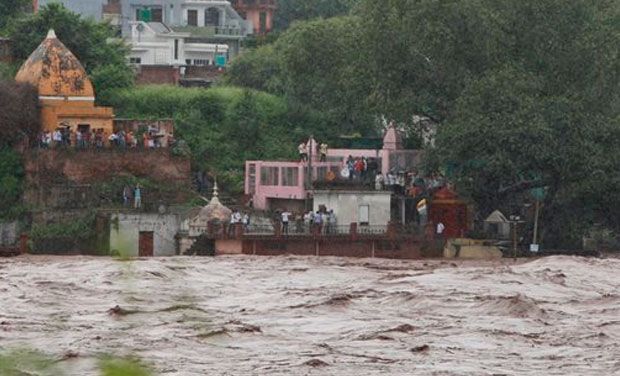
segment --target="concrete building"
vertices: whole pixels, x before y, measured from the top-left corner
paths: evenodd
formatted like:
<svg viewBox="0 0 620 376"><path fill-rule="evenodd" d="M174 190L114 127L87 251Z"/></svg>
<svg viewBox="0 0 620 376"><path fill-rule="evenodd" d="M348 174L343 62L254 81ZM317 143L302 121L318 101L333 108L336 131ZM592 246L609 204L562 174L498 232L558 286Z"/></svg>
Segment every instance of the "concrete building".
<svg viewBox="0 0 620 376"><path fill-rule="evenodd" d="M496 210L488 216L484 221L483 225L484 229L484 232L490 236L500 239L509 239L511 234L511 223L500 210Z"/></svg>
<svg viewBox="0 0 620 376"><path fill-rule="evenodd" d="M193 44L189 59L193 65L196 59L200 65L205 65L207 61L214 66L216 61L213 56L216 50L224 57L223 64L238 54L241 46L241 41L248 35L252 33L254 28L252 22L244 20L236 11L229 1L219 0L57 0L40 0L36 8L52 3L62 3L67 9L98 21L107 20L119 27L122 36L132 45L141 39L135 40L136 28L145 33L147 38L157 38L152 48L142 42L141 50L131 56L136 64L139 58L145 61L141 64L185 65L187 59L172 59L174 47L168 46L166 55L161 54L161 44L167 39L178 39L177 56L183 55L183 43ZM145 53L145 48L150 51L146 55L153 55L153 60L139 55ZM147 30L140 21L148 24L151 31ZM222 44L228 47L223 49Z"/></svg>
<svg viewBox="0 0 620 376"><path fill-rule="evenodd" d="M53 30L50 30L46 38L24 63L16 75L16 81L30 84L37 88L41 107L41 123L44 131L53 131L60 127L67 127L74 131L91 131L97 129L101 129L108 134L113 133L113 108L95 106L95 94L93 86L84 68L78 60L56 36Z"/></svg>
<svg viewBox="0 0 620 376"><path fill-rule="evenodd" d="M403 150L401 135L393 126L386 130L383 140L383 147L379 149L346 149L328 148L326 162L320 162L315 140L309 140L309 149L313 150L312 156L311 169L308 163L297 161L246 161L245 178L245 194L252 197L254 208L263 210L283 208L295 211L303 210L305 203L312 195L312 184L332 179L338 179L348 157L365 157L376 161L380 172L384 174L390 171L406 171L416 168L420 165L422 153L418 150Z"/></svg>
<svg viewBox="0 0 620 376"><path fill-rule="evenodd" d="M192 40L190 32L176 32L162 23L137 21L131 23L131 44L130 63L140 65L183 66L206 66L220 64L224 66L228 58L229 48L227 44L202 43Z"/></svg>
<svg viewBox="0 0 620 376"><path fill-rule="evenodd" d="M277 0L263 0L259 1L253 0L232 0L231 2L233 7L237 10L242 17L252 23L254 28L254 34L259 35L264 35L272 31L273 27L274 14L277 8Z"/></svg>
<svg viewBox="0 0 620 376"><path fill-rule="evenodd" d="M322 207L332 210L336 213L338 226L348 226L352 223L357 223L360 229L367 227L373 227L385 230L391 218L391 193L388 191L362 191L358 190L352 191L329 190L325 191L313 191L314 212L316 212Z"/></svg>
<svg viewBox="0 0 620 376"><path fill-rule="evenodd" d="M113 215L111 219L110 240L110 252L119 254L125 257L150 257L173 256L177 254L177 242L176 237L180 227L180 219L178 215L172 214L119 214Z"/></svg>

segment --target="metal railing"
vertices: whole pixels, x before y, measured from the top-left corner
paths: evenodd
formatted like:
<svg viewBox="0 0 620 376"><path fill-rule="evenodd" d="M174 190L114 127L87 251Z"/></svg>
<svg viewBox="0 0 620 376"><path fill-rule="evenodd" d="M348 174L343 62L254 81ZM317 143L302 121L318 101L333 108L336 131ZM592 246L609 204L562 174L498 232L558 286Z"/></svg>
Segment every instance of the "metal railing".
<svg viewBox="0 0 620 376"><path fill-rule="evenodd" d="M251 225L244 229L243 234L250 236L274 236L278 235L287 236L320 236L324 237L339 236L347 236L351 235L352 225L313 224L290 222L287 228L281 224L273 225ZM386 234L388 230L388 226L358 226L356 233L361 236L368 235L381 235Z"/></svg>

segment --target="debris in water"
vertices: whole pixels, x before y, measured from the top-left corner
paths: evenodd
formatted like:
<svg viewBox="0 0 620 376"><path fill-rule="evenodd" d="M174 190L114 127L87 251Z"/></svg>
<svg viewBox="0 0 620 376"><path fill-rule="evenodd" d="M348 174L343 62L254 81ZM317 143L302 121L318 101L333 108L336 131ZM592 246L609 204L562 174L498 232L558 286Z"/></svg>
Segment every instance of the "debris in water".
<svg viewBox="0 0 620 376"><path fill-rule="evenodd" d="M412 348L411 351L415 353L425 353L429 351L430 349L429 345L425 345L427 344L420 346Z"/></svg>
<svg viewBox="0 0 620 376"><path fill-rule="evenodd" d="M315 358L305 362L304 365L316 368L320 367L324 367L329 365L329 364L319 359L317 359Z"/></svg>

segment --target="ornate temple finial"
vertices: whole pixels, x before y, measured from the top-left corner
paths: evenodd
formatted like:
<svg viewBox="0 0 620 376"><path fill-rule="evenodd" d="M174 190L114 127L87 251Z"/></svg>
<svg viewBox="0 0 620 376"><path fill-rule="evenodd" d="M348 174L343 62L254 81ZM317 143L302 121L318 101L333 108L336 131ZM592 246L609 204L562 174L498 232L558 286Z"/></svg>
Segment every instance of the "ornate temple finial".
<svg viewBox="0 0 620 376"><path fill-rule="evenodd" d="M213 197L217 197L219 196L219 192L217 183L217 179L215 179L214 182L213 193Z"/></svg>

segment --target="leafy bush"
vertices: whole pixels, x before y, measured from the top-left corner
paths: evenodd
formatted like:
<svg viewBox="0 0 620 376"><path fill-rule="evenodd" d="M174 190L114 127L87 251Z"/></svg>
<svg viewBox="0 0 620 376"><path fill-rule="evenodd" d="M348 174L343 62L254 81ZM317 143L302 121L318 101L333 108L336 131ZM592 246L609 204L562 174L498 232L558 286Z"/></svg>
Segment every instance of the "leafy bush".
<svg viewBox="0 0 620 376"><path fill-rule="evenodd" d="M301 106L293 107L282 98L262 92L226 86L207 89L189 89L166 86L145 86L128 89L121 89L110 92L106 100L108 104L114 106L118 116L141 118L173 118L175 122L175 137L185 142L189 148L194 168L216 175L224 188L237 194L243 190L244 164L245 160L266 159L289 159L295 157L295 150L299 141L313 133L319 137L337 134L327 126L321 115Z"/></svg>
<svg viewBox="0 0 620 376"><path fill-rule="evenodd" d="M18 217L20 213L21 203L20 199L23 191L24 170L22 161L19 155L10 148L0 148L0 219L14 219Z"/></svg>

